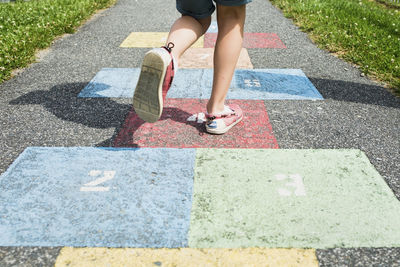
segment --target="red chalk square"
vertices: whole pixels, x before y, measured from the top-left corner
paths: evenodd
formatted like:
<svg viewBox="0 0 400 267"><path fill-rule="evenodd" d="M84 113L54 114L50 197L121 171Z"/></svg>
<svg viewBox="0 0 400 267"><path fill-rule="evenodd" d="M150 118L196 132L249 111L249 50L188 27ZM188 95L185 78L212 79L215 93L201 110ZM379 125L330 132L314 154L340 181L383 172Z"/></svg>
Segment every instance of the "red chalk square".
<svg viewBox="0 0 400 267"><path fill-rule="evenodd" d="M192 148L278 148L277 140L274 136L263 101L247 100L231 100L227 103L234 103L239 105L243 109L244 115L243 120L223 135L212 135L205 132L205 125L201 121L197 121L195 117L200 113L204 112L207 100L195 99L173 99L171 98L166 101L163 113L160 120L155 123L146 123L137 116L133 109L129 113L122 128L118 134L114 142L114 147L155 147Z"/></svg>
<svg viewBox="0 0 400 267"><path fill-rule="evenodd" d="M286 48L286 47L277 34L273 33L244 33L243 47L246 48ZM217 37L217 33L206 33L204 36L204 47L207 48L214 47L216 42Z"/></svg>

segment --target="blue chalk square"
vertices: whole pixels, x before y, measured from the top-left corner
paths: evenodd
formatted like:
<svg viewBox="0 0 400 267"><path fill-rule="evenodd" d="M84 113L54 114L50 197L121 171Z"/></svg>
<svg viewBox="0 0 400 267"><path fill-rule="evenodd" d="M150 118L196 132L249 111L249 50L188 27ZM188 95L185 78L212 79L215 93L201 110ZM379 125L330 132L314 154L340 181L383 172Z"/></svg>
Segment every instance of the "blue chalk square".
<svg viewBox="0 0 400 267"><path fill-rule="evenodd" d="M324 98L300 69L236 69L227 98L228 99L255 100L320 100ZM140 68L130 69L118 69L104 68L93 79L82 91L78 97L115 97L132 98L140 73ZM171 87L167 96L170 98L185 98L206 99L210 98L213 79L213 69L179 69L175 76Z"/></svg>
<svg viewBox="0 0 400 267"><path fill-rule="evenodd" d="M297 100L318 99L323 100L322 96L306 76L301 69L237 69L235 73L228 96L228 98L235 99L240 99L245 95L247 99L257 99L268 100L266 99Z"/></svg>
<svg viewBox="0 0 400 267"><path fill-rule="evenodd" d="M193 176L195 149L151 148L92 148L88 147L50 148L31 147L26 149L0 177L0 246L55 246L94 247L164 247L169 248L186 247L188 243L187 238L192 200Z"/></svg>
<svg viewBox="0 0 400 267"><path fill-rule="evenodd" d="M102 68L80 93L77 97L104 97L127 98L132 97L135 88L140 74L140 69L136 68Z"/></svg>

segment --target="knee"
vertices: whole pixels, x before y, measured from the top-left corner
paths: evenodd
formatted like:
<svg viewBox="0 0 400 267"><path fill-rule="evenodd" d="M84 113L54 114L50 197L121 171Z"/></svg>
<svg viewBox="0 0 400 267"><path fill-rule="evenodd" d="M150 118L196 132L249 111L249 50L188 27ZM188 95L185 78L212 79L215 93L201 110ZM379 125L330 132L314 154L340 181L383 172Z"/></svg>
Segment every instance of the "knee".
<svg viewBox="0 0 400 267"><path fill-rule="evenodd" d="M223 19L222 20L228 19L241 20L242 20L246 17L245 16L246 5L236 6L229 6L217 5L217 20Z"/></svg>
<svg viewBox="0 0 400 267"><path fill-rule="evenodd" d="M211 16L209 16L209 17L201 19L197 19L198 22L202 25L203 31L204 32L206 32L209 27L211 23Z"/></svg>

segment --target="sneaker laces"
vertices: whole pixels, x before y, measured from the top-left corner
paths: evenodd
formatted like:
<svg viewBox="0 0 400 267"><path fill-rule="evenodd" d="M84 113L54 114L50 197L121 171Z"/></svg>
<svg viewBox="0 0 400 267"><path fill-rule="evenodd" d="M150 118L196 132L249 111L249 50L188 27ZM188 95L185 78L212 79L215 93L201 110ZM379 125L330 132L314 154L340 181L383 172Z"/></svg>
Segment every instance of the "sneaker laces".
<svg viewBox="0 0 400 267"><path fill-rule="evenodd" d="M161 46L164 48L170 53L171 53L173 47L175 46L174 43L170 42L166 45L168 46Z"/></svg>
<svg viewBox="0 0 400 267"><path fill-rule="evenodd" d="M206 118L211 121L216 119L218 118L222 118L227 117L231 115L235 115L235 111L228 106L226 105L224 105L224 110L222 112L213 114L208 114L206 111Z"/></svg>
<svg viewBox="0 0 400 267"><path fill-rule="evenodd" d="M172 48L174 48L174 43L170 42L165 46L162 46L162 48L166 49L170 55L171 55L173 64L172 65L172 70L173 68L175 75L178 70L178 66L177 62L178 63L174 56L172 54Z"/></svg>

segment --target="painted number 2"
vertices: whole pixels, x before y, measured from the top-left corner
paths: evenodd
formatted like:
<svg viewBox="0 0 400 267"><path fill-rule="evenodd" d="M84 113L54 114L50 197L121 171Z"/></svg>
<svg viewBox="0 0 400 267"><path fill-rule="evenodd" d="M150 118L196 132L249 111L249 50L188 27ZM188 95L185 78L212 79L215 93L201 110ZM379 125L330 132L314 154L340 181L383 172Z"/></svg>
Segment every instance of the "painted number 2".
<svg viewBox="0 0 400 267"><path fill-rule="evenodd" d="M93 191L109 191L109 187L99 186L98 185L114 178L115 174L115 171L106 171L96 170L92 170L89 172L89 176L94 177L98 177L98 178L88 183L84 184L84 186L80 188L80 191L86 191L84 192Z"/></svg>
<svg viewBox="0 0 400 267"><path fill-rule="evenodd" d="M295 196L304 196L306 195L305 188L302 177L298 174L292 174L288 175L282 174L278 174L276 175L275 176L276 180L280 181L285 180L291 180L290 182L286 182L285 184L285 188L278 188L278 191L279 195L284 196L291 196L293 192ZM294 193L293 191L294 188Z"/></svg>

